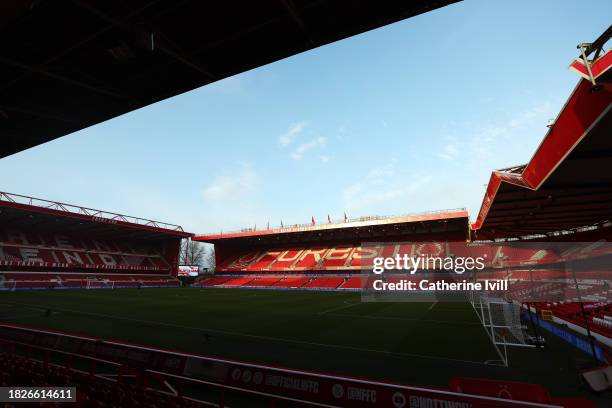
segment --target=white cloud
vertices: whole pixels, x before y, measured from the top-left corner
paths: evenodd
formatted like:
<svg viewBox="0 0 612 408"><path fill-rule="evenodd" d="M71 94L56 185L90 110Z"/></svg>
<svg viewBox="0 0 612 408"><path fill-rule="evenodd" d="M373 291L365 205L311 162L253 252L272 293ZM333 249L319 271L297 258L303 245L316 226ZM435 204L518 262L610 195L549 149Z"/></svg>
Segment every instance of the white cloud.
<svg viewBox="0 0 612 408"><path fill-rule="evenodd" d="M442 151L438 152L437 155L439 157L446 160L453 160L458 157L457 156L459 152L459 150L456 144L451 142L451 143L446 144L442 150Z"/></svg>
<svg viewBox="0 0 612 408"><path fill-rule="evenodd" d="M230 166L234 169L226 173L222 173L215 176L202 192L204 202L187 212L191 224L198 226L199 232L214 233L248 227L253 228L256 224L260 229L267 220L267 213L262 194L263 185L257 171L248 163Z"/></svg>
<svg viewBox="0 0 612 408"><path fill-rule="evenodd" d="M385 183L393 177L394 177L396 172L395 167L396 161L394 158L390 163L380 166L374 168L369 171L365 178L365 182L372 184L376 184L380 185Z"/></svg>
<svg viewBox="0 0 612 408"><path fill-rule="evenodd" d="M403 186L392 188L390 188L375 195L371 197L371 201L374 202L384 201L401 198L410 195L419 191L423 187L427 185L432 181L433 177L430 175L425 175L414 178Z"/></svg>
<svg viewBox="0 0 612 408"><path fill-rule="evenodd" d="M306 152L310 150L320 148L324 148L327 144L327 138L320 136L310 141L305 143L298 146L290 155L291 158L295 160L301 160Z"/></svg>
<svg viewBox="0 0 612 408"><path fill-rule="evenodd" d="M547 119L553 116L553 104L547 101L535 104L529 109L511 114L504 109L507 119L499 121L492 121L476 124L470 122L460 123L453 123L441 131L448 133L444 143L434 154L438 158L484 169L488 172L493 169L515 164L529 159L529 152L525 156L524 151L530 152L531 146L539 140L546 132L545 126ZM520 152L522 158L513 158ZM506 162L499 162L505 158Z"/></svg>
<svg viewBox="0 0 612 408"><path fill-rule="evenodd" d="M242 96L248 94L248 86L247 77L240 75L235 75L235 76L224 79L213 83L207 86L202 88L203 92L210 92L225 96Z"/></svg>
<svg viewBox="0 0 612 408"><path fill-rule="evenodd" d="M504 157L504 153L510 155L509 148L519 147L521 152L528 150L523 159L509 159L509 163L495 163L491 165L495 168L503 167L507 165L516 165L515 161L528 160L532 148L525 149L525 144L517 141L529 142L534 145L546 132L545 126L548 119L553 116L553 107L550 102L546 101L533 105L530 109L514 114L512 118L500 124L486 124L475 130L467 146L468 156L475 165L482 165L483 160L491 160L495 158Z"/></svg>
<svg viewBox="0 0 612 408"><path fill-rule="evenodd" d="M343 197L345 202L350 203L354 201L363 190L364 186L364 184L359 182L348 186L348 187L344 189L343 193Z"/></svg>
<svg viewBox="0 0 612 408"><path fill-rule="evenodd" d="M278 141L281 146L285 147L291 144L296 137L301 133L308 124L306 121L300 121L302 122L297 122L291 125L287 131L279 137Z"/></svg>
<svg viewBox="0 0 612 408"><path fill-rule="evenodd" d="M232 174L220 175L216 176L212 182L205 188L204 193L205 200L210 203L219 203L231 198L232 199L242 197L255 190L257 182L257 176L249 164L244 164L239 172Z"/></svg>
<svg viewBox="0 0 612 408"><path fill-rule="evenodd" d="M508 122L508 128L518 128L522 126L527 125L531 123L537 119L541 119L541 116L547 114L549 115L552 114L552 104L547 101L534 106L530 109L521 113L514 118Z"/></svg>
<svg viewBox="0 0 612 408"><path fill-rule="evenodd" d="M344 189L342 194L345 208L355 211L370 211L375 210L378 214L380 208L385 206L395 208L399 202L403 203L399 207L405 208L411 198L419 194L423 189L433 181L433 176L429 175L408 175L398 172L396 168L397 161L393 160L383 165L372 168L362 179L348 186Z"/></svg>
<svg viewBox="0 0 612 408"><path fill-rule="evenodd" d="M348 139L356 136L356 134L350 127L348 123L345 123L339 127L336 134L336 138L340 140L346 140Z"/></svg>

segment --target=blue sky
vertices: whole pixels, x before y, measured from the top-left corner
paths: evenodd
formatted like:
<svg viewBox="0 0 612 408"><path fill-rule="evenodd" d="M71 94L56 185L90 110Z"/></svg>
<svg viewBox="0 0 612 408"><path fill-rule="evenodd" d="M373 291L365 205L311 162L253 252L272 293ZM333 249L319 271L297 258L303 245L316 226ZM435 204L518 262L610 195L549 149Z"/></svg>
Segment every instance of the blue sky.
<svg viewBox="0 0 612 408"><path fill-rule="evenodd" d="M612 10L611 1L481 1L462 2L280 61L170 99L0 160L3 190L180 224L192 232L214 232L245 227L309 222L312 215L319 221L347 216L402 214L467 206L473 220L477 214L491 170L527 162L545 134L547 120L555 117L579 78L566 67L577 56L576 43L592 41L607 28Z"/></svg>

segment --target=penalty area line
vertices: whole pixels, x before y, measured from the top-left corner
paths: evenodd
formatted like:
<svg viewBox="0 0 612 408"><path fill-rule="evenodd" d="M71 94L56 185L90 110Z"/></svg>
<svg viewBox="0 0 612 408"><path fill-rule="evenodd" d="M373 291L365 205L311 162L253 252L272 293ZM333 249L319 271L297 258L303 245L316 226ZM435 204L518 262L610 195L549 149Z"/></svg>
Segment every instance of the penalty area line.
<svg viewBox="0 0 612 408"><path fill-rule="evenodd" d="M326 310L318 313L316 314L321 315L328 314L335 311L342 310L359 305L361 303L359 302L349 302L349 300L347 300L343 301L344 305Z"/></svg>
<svg viewBox="0 0 612 408"><path fill-rule="evenodd" d="M467 325L480 326L480 323L476 323L464 321L449 321L431 320L420 318L408 318L387 316L375 315L371 314L367 315L345 314L339 313L328 313L325 315L329 316L351 318L369 319L376 320L390 320L412 322L432 323L437 324L446 324L463 325Z"/></svg>

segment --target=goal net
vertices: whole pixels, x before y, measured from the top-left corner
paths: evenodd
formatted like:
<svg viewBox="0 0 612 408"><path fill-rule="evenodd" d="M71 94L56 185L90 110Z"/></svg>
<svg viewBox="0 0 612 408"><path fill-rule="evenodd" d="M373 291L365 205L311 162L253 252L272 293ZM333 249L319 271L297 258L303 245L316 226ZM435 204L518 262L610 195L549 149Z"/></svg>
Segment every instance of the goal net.
<svg viewBox="0 0 612 408"><path fill-rule="evenodd" d="M521 311L519 305L501 298L488 296L486 293L472 293L470 297L471 303L476 313L484 328L505 365L508 365L506 346L534 347L526 343L525 331L521 321Z"/></svg>
<svg viewBox="0 0 612 408"><path fill-rule="evenodd" d="M107 280L89 279L88 278L86 285L86 289L113 289L114 287L114 281Z"/></svg>

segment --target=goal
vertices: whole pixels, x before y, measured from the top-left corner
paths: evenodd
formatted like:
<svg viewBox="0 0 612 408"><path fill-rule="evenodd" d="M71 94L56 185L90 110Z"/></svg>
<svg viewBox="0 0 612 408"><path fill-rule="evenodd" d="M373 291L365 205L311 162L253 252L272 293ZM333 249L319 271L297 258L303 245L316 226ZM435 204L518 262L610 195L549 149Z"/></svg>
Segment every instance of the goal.
<svg viewBox="0 0 612 408"><path fill-rule="evenodd" d="M87 289L114 289L114 286L115 282L110 280L109 280L87 279L86 288Z"/></svg>
<svg viewBox="0 0 612 408"><path fill-rule="evenodd" d="M488 294L480 292L472 292L470 296L470 301L479 319L492 342L505 366L508 366L507 346L528 347L536 347L527 343L524 328L521 322L521 314L520 305L502 298L489 296Z"/></svg>

